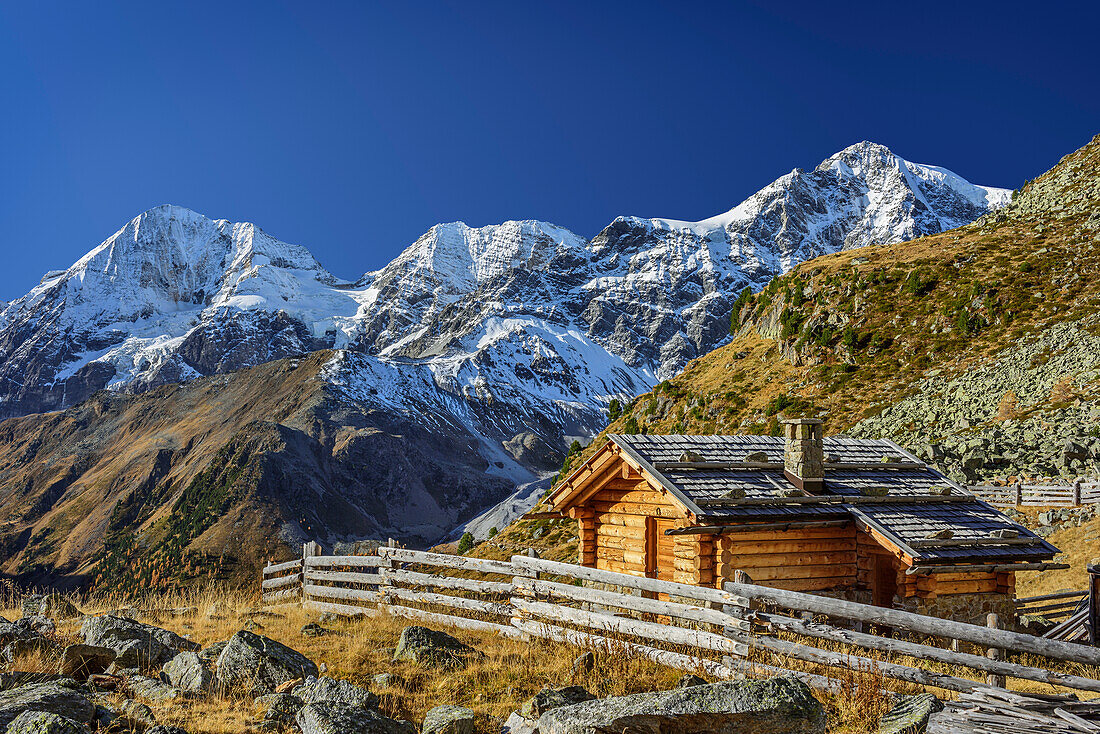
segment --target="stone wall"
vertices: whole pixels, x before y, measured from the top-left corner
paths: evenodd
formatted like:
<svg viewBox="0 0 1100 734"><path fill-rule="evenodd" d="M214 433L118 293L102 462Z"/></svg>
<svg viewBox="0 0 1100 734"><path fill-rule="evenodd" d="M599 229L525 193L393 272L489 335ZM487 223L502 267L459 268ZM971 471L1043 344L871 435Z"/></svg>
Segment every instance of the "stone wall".
<svg viewBox="0 0 1100 734"><path fill-rule="evenodd" d="M963 594L940 595L932 599L924 599L916 597L895 597L894 604L896 608L921 614L985 626L987 613L993 612L999 616L1001 627L1012 630L1015 625L1015 604L1011 595L996 593Z"/></svg>

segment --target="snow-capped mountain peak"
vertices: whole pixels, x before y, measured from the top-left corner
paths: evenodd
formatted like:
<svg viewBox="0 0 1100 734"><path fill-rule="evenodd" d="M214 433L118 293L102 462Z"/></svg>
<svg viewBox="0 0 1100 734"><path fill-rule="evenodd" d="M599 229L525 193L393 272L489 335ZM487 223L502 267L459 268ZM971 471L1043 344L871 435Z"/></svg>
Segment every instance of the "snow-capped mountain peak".
<svg viewBox="0 0 1100 734"><path fill-rule="evenodd" d="M758 287L806 259L845 248L895 242L966 223L1009 199L1006 191L972 185L946 169L909 163L879 144L862 142L841 151L810 171L794 170L722 214L695 222L620 216L590 240L551 223L528 219L475 228L460 222L435 225L390 263L352 283L338 281L303 247L279 241L252 224L213 220L180 206L161 206L142 213L64 272L55 272L0 311L0 415L7 416L74 405L100 388L135 391L328 347L361 355L341 361L340 384L385 410L407 411L418 420L460 424L484 439L493 467L504 450L526 467L549 467L565 436L590 434L603 426L602 408L612 396L635 395L727 339L731 303L745 286Z"/></svg>

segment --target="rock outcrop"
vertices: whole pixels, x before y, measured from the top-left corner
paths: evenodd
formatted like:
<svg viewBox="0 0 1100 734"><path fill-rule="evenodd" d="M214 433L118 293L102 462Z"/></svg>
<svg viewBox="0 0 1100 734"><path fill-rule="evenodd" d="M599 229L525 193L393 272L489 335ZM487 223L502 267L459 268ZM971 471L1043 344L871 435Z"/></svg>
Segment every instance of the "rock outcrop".
<svg viewBox="0 0 1100 734"><path fill-rule="evenodd" d="M402 630L393 657L394 661L407 661L430 667L463 667L472 658L478 655L477 651L448 634L420 626L411 626Z"/></svg>
<svg viewBox="0 0 1100 734"><path fill-rule="evenodd" d="M296 721L303 734L416 734L416 727L408 722L402 722L391 719L371 710L334 702L319 702L304 706L297 714Z"/></svg>
<svg viewBox="0 0 1100 734"><path fill-rule="evenodd" d="M777 678L765 681L744 681L697 686L670 691L601 699L554 709L542 715L538 721L539 734L606 734L627 730L650 731L666 734L691 734L704 731L720 734L822 734L825 730L825 715L822 705L815 699L806 685L792 678Z"/></svg>
<svg viewBox="0 0 1100 734"><path fill-rule="evenodd" d="M116 654L114 665L123 668L136 668L159 667L182 651L195 651L199 649L198 645L172 632L120 616L104 615L85 618L81 628L84 644L112 649Z"/></svg>
<svg viewBox="0 0 1100 734"><path fill-rule="evenodd" d="M302 654L274 640L246 631L240 631L231 638L219 656L216 666L216 677L219 683L232 690L244 691L255 695L274 694L278 686L289 681L318 675L317 666Z"/></svg>
<svg viewBox="0 0 1100 734"><path fill-rule="evenodd" d="M80 724L88 724L94 719L95 707L72 680L63 680L59 682L32 684L5 691L0 691L0 728L8 726L20 715L26 712L43 712L67 718Z"/></svg>

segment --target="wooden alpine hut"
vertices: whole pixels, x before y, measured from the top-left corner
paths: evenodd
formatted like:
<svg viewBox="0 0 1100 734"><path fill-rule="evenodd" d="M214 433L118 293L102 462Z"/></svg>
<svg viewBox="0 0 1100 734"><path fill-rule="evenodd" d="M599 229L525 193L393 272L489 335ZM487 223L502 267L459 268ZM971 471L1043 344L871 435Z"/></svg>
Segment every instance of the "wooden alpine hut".
<svg viewBox="0 0 1100 734"><path fill-rule="evenodd" d="M815 419L784 420L784 437L737 435L614 435L556 489L550 499L554 509L578 521L581 565L698 585L719 586L741 569L757 584L810 592L981 623L989 611L1012 620L1016 571L1062 567L1049 562L1059 550L890 441L822 436L822 421Z"/></svg>

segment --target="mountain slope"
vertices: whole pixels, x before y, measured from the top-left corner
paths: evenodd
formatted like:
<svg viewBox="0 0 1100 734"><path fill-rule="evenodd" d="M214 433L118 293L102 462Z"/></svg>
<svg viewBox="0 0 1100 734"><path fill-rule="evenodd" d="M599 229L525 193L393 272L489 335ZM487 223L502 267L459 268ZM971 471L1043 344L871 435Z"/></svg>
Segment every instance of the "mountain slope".
<svg viewBox="0 0 1100 734"><path fill-rule="evenodd" d="M0 572L33 583L77 585L93 580L106 587L127 583L165 584L216 572L239 580L251 578L260 562L310 538L329 543L358 537L397 537L414 544L428 543L510 490L512 482L488 474L480 438L463 431L454 418L427 428L383 400L354 398L334 384L347 366L344 360L364 357L321 351L300 360L281 360L227 375L202 378L183 385L166 385L136 396L104 393L65 411L16 418L0 423L0 505L5 509L0 531Z"/></svg>
<svg viewBox="0 0 1100 734"><path fill-rule="evenodd" d="M803 263L738 304L736 338L630 403L608 432L775 432L779 413L823 415L828 431L895 439L965 482L1020 476L1072 477L1100 472L1100 135L1019 191L1009 205L958 229L893 245L827 255Z"/></svg>

